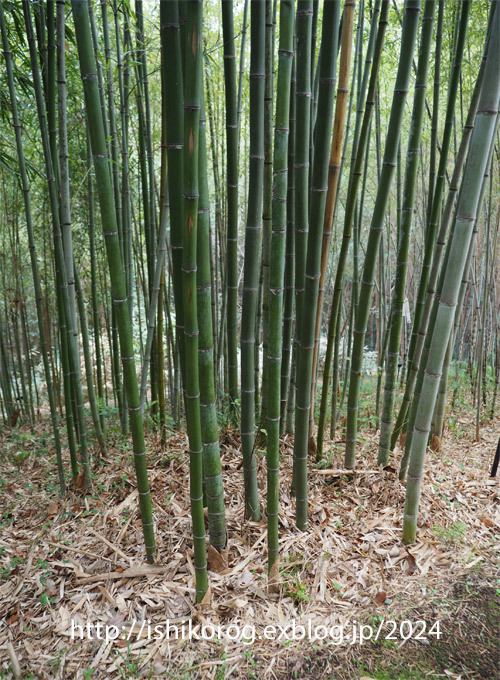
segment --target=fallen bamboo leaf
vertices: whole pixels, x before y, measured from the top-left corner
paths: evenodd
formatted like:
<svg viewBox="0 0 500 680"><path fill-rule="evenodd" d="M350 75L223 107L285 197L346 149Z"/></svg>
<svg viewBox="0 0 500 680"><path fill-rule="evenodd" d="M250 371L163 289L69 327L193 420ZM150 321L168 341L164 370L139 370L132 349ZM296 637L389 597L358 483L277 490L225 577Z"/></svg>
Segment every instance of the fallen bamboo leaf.
<svg viewBox="0 0 500 680"><path fill-rule="evenodd" d="M413 575L415 572L417 568L415 557L406 549L406 553L407 553L406 559L408 563L408 567L406 571L407 576L408 575Z"/></svg>
<svg viewBox="0 0 500 680"><path fill-rule="evenodd" d="M365 470L349 469L318 469L314 471L320 475L354 475L365 474L379 474L383 471L380 469Z"/></svg>
<svg viewBox="0 0 500 680"><path fill-rule="evenodd" d="M268 577L268 589L270 593L279 593L280 588L279 587L279 558L277 558L272 565Z"/></svg>
<svg viewBox="0 0 500 680"><path fill-rule="evenodd" d="M207 555L209 564L209 568L216 573L221 574L227 569L228 565L227 555L227 551L219 552L216 548L209 544L207 550Z"/></svg>
<svg viewBox="0 0 500 680"><path fill-rule="evenodd" d="M155 576L165 574L168 568L165 566L152 566L150 567L132 567L123 571L123 572L116 571L90 575L79 579L79 582L84 583L88 583L97 582L102 580L130 578L140 578L150 576Z"/></svg>

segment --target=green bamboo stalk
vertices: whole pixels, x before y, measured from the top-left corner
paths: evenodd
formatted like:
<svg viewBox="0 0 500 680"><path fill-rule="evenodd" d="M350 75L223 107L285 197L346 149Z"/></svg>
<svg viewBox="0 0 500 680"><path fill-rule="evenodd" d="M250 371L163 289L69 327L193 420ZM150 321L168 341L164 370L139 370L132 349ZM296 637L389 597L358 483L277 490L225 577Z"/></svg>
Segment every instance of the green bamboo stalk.
<svg viewBox="0 0 500 680"><path fill-rule="evenodd" d="M226 258L225 274L227 322L226 328L228 352L227 356L228 370L228 385L231 408L234 416L239 393L238 384L238 361L237 357L238 333L237 307L238 297L238 138L238 118L236 80L236 61L234 39L233 14L233 0L222 0L222 20L224 47L224 58L226 133L227 193Z"/></svg>
<svg viewBox="0 0 500 680"><path fill-rule="evenodd" d="M470 0L462 0L460 20L456 50L449 83L447 106L440 158L434 190L429 222L426 226L425 247L413 321L408 360L409 369L405 391L391 439L392 450L401 432L405 430L406 415L411 399L419 362L415 349L422 320L424 320L423 311L425 304L426 293L441 210L442 199L446 178L446 170L455 114L455 102L460 76L465 43L470 5Z"/></svg>
<svg viewBox="0 0 500 680"><path fill-rule="evenodd" d="M164 270L162 270L158 297L157 314L157 324L158 328L157 337L157 354L158 376L158 406L159 416L160 438L161 446L166 448L167 440L166 413L165 386L165 361L163 340L164 320L164 285L165 281ZM168 336L167 338L167 346L168 344Z"/></svg>
<svg viewBox="0 0 500 680"><path fill-rule="evenodd" d="M448 377L452 359L455 336L454 332L450 338L444 359L443 370L440 381L438 394L436 402L432 425L432 432L441 440L443 433L444 420L446 407L447 385Z"/></svg>
<svg viewBox="0 0 500 680"><path fill-rule="evenodd" d="M147 333L142 360L140 391L140 397L141 407L144 412L144 407L147 387L148 369L151 359L151 351L155 334L157 309L163 269L165 260L168 213L168 205L162 209L160 221L160 229L158 237L157 251L152 279L147 312Z"/></svg>
<svg viewBox="0 0 500 680"><path fill-rule="evenodd" d="M289 127L291 82L293 55L293 34L294 16L292 0L281 0L280 11L277 94L275 129L274 138L274 160L272 198L272 231L270 249L269 290L269 314L268 361L267 430L267 507L268 551L268 573L273 575L273 565L278 558L279 550L278 542L279 480L280 391L281 379L282 326L283 320L283 287L284 283L287 209L288 143Z"/></svg>
<svg viewBox="0 0 500 680"><path fill-rule="evenodd" d="M254 404L256 415L261 413L260 374L261 376L260 363L261 339L261 325L262 317L263 295L263 265L262 267L264 249L268 250L264 243L265 240L263 236L261 244L261 255L259 258L259 276L257 300L254 337L255 337L254 352L254 383L255 387ZM262 422L262 415L259 422ZM266 257L269 257L267 252Z"/></svg>
<svg viewBox="0 0 500 680"><path fill-rule="evenodd" d="M111 163L112 180L117 224L120 237L120 242L122 254L122 259L124 259L124 235L122 215L123 206L120 196L120 185L119 172L121 160L118 163L118 151L119 141L117 132L112 71L110 34L108 23L107 4L106 0L101 0L102 29L104 48L106 79L106 90L108 107L110 139ZM117 47L119 47L119 40L116 40Z"/></svg>
<svg viewBox="0 0 500 680"><path fill-rule="evenodd" d="M239 133L241 125L242 98L243 86L243 78L245 59L245 53L247 29L248 18L249 0L244 0L243 15L241 34L240 53L238 77L237 113L238 139L238 147L239 145Z"/></svg>
<svg viewBox="0 0 500 680"><path fill-rule="evenodd" d="M199 186L199 129L202 74L202 0L187 0L186 46L186 57L184 99L183 195L184 209L182 264L182 281L184 316L185 352L186 364L185 401L190 454L190 491L196 582L196 601L201 602L208 588L204 517L203 508L203 474L202 463L203 453L200 417L200 391L198 357L197 278L197 241Z"/></svg>
<svg viewBox="0 0 500 680"><path fill-rule="evenodd" d="M146 241L149 242L148 251L148 282L149 296L151 296L155 266L155 244L157 240L157 203L155 189L154 164L151 111L149 88L149 79L146 61L146 53L144 31L143 0L136 0L136 39L138 51L138 57L140 78L138 84L142 93L141 100L141 107L144 106L144 143L147 171L145 186L147 186L147 206L148 212L145 224ZM150 366L152 399L151 412L155 423L158 417L159 405L158 393L161 380L158 371L157 342L154 342L151 354Z"/></svg>
<svg viewBox="0 0 500 680"><path fill-rule="evenodd" d="M300 332L304 294L308 228L309 214L309 176L310 158L309 144L311 109L311 51L313 8L313 0L298 0L296 12L296 92L295 155L294 164L295 206L295 302L296 313L295 345L297 345Z"/></svg>
<svg viewBox="0 0 500 680"><path fill-rule="evenodd" d="M115 29L115 39L119 94L120 100L121 135L121 205L123 244L123 258L129 307L129 314L133 319L133 281L132 248L131 201L129 178L129 153L128 149L129 129L130 71L129 67L130 53L129 45L130 39L127 19L125 20L124 33L124 51L123 58L120 41L120 26L117 0L113 0L113 6ZM126 13L127 9L124 4L122 12Z"/></svg>
<svg viewBox="0 0 500 680"><path fill-rule="evenodd" d="M320 52L321 48L317 49L318 18L319 16L319 0L313 0L312 9L311 40L310 67L311 71L310 75L311 89L310 118L309 149L309 168L308 177L309 181L308 188L310 192L312 180L312 172L314 157L314 144L313 140L314 136L318 106L319 78L319 57L316 52Z"/></svg>
<svg viewBox="0 0 500 680"><path fill-rule="evenodd" d="M100 58L100 51L97 28L92 3L88 2L88 10L95 63L102 121L110 169L111 185L114 197L115 193L114 172L117 166L112 160L113 153L110 127L106 113L106 93ZM120 367L118 330L115 309L111 309L111 341L110 346L112 358L112 375L115 401L119 411L122 435L126 436L128 432L128 424L126 395L123 389ZM122 234L119 222L117 221L118 236L121 250L122 246ZM132 302L128 299L129 313L131 317ZM124 17L127 26L127 16L125 12ZM118 215L115 203L114 208Z"/></svg>
<svg viewBox="0 0 500 680"><path fill-rule="evenodd" d="M120 356L117 320L115 307L111 302L111 319L110 330L111 338L110 342L111 358L111 364L114 400L120 416L121 431L124 436L128 433L128 421L126 411L121 371L120 370Z"/></svg>
<svg viewBox="0 0 500 680"><path fill-rule="evenodd" d="M15 186L14 198L16 207L10 226L7 222L11 252L12 264L12 273L14 281L14 298L10 313L13 333L17 368L13 374L18 376L21 387L21 393L22 399L17 403L21 416L26 419L32 433L34 432L34 414L32 407L31 372L26 352L22 325L23 311L26 301L23 282L23 268L20 251L19 222L19 214L17 210L17 186ZM7 197L4 184L4 195L7 202Z"/></svg>
<svg viewBox="0 0 500 680"><path fill-rule="evenodd" d="M86 451L87 443L86 423L84 419L78 336L76 301L75 278L70 200L69 153L68 149L66 75L66 50L65 27L66 16L64 0L57 0L56 9L56 36L57 50L56 54L57 68L58 121L59 163L59 209L67 287L65 294L69 308L69 313L66 320L68 331L71 335L68 339L73 387L75 393L76 411L82 459L86 461L89 457ZM94 426L101 451L105 450L104 440L100 427L99 419L94 417L97 413L92 384L89 390ZM90 486L90 476L88 471L85 467L86 485Z"/></svg>
<svg viewBox="0 0 500 680"><path fill-rule="evenodd" d="M319 287L322 239L326 200L328 186L329 144L332 126L336 76L338 28L340 16L340 2L331 0L324 8L319 66L318 116L315 133L314 152L314 161L312 175L311 196L304 297L307 303L302 306L300 322L297 362L297 387L295 420L294 459L296 494L296 523L298 528L304 530L308 528L308 493L307 468L309 433L309 415L311 391L313 350L314 346L315 324Z"/></svg>
<svg viewBox="0 0 500 680"><path fill-rule="evenodd" d="M22 302L22 294L20 288L18 267L16 263L15 269L16 287L16 298L14 310L11 311L11 315L14 339L14 344L16 356L17 372L21 386L21 399L19 403L20 413L28 420L31 430L33 427L29 405L27 384L27 379L29 380L29 372L27 378L25 374L21 350L21 339L22 335L19 328L19 323L20 309ZM18 260L16 247L13 254L16 261Z"/></svg>
<svg viewBox="0 0 500 680"><path fill-rule="evenodd" d="M125 387L133 446L134 460L139 496L139 503L147 557L148 561L153 562L156 550L155 546L152 507L148 481L143 424L134 357L132 331L127 300L125 280L119 242L109 166L100 103L88 12L88 4L86 0L72 0L73 17L88 120L92 151L111 283L111 291L118 329Z"/></svg>
<svg viewBox="0 0 500 680"><path fill-rule="evenodd" d="M12 426L14 409L14 400L12 395L10 373L8 363L7 354L4 343L4 332L3 325L0 313L0 382L3 400L4 421L5 425Z"/></svg>
<svg viewBox="0 0 500 680"><path fill-rule="evenodd" d="M136 73L136 97L138 117L139 160L144 234L146 247L147 277L147 292L144 296L146 310L153 293L155 266L155 245L157 236L155 183L154 178L154 162L153 158L149 84L146 62L144 27L143 4L142 0L135 0L135 23L136 45L134 62ZM154 323L153 334L153 340L149 355L149 365L151 397L150 415L155 429L157 425L158 415L158 383L156 325ZM156 301L153 309L156 310Z"/></svg>
<svg viewBox="0 0 500 680"><path fill-rule="evenodd" d="M383 162L374 210L371 223L363 269L360 294L355 316L352 357L348 398L348 409L346 439L345 464L348 469L354 468L356 447L360 381L365 338L375 277L376 261L396 163L404 110L410 80L412 63L418 28L421 0L406 0L401 40L401 50L387 135Z"/></svg>
<svg viewBox="0 0 500 680"><path fill-rule="evenodd" d="M451 220L470 138L473 131L477 108L482 85L486 60L487 44L486 40L481 64L472 95L459 149L456 156L455 166L451 180L447 199L440 222L440 227L433 254L432 266L427 287L426 299L414 352L414 362L418 359L418 368L412 365L413 376L409 375L403 398L410 400L412 392L419 396L423 377L423 370L422 355L433 308L435 295L437 287L442 254ZM407 425L405 447L405 453L401 465L400 478L404 478L405 475L418 399L413 398ZM490 10L488 36L490 32L495 6L494 4ZM391 441L391 447L395 442L394 438L398 425L397 420ZM406 411L402 406L398 415L398 420Z"/></svg>
<svg viewBox="0 0 500 680"><path fill-rule="evenodd" d="M95 240L94 197L94 181L92 171L92 163L89 134L87 129L86 141L87 139L87 150L86 167L88 175L87 184L88 222L91 277L91 301L94 351L95 355L97 394L101 411L100 416L101 429L104 434L104 417L102 412L102 408L104 404L103 379L103 373L100 332L99 307L97 285L97 270Z"/></svg>
<svg viewBox="0 0 500 680"><path fill-rule="evenodd" d="M452 330L463 273L474 229L484 176L498 121L498 112L500 97L500 80L498 76L498 64L500 60L500 6L496 6L477 115L470 143L469 152L462 182L462 188L455 216L453 234L428 356L411 445L403 525L403 540L406 544L415 542L418 509L427 442L446 350Z"/></svg>
<svg viewBox="0 0 500 680"><path fill-rule="evenodd" d="M76 268L74 270L76 292L82 338L82 344L84 355L84 359L88 397L96 437L99 447L101 456L106 456L106 446L104 437L101 426L95 393L92 371L92 362L89 344L89 334L85 306L83 299L83 293L78 272Z"/></svg>
<svg viewBox="0 0 500 680"><path fill-rule="evenodd" d="M212 288L210 262L210 217L206 149L206 125L203 98L202 101L199 137L199 192L197 250L197 307L199 331L198 354L200 394L200 419L203 450L203 474L207 503L209 536L211 545L220 550L226 546L227 538L225 519L224 495L217 420L214 363L214 345L212 307Z"/></svg>
<svg viewBox="0 0 500 680"><path fill-rule="evenodd" d="M438 133L439 111L441 76L441 65L442 39L444 16L444 0L439 0L438 7L438 16L435 39L434 79L433 88L433 106L431 124L431 133L428 186L427 203L427 213L426 220L430 221L433 197L436 178L436 159L438 148Z"/></svg>
<svg viewBox="0 0 500 680"><path fill-rule="evenodd" d="M396 392L399 351L401 339L402 314L405 295L411 228L416 195L417 176L420 144L422 135L428 72L432 41L435 6L435 0L426 0L423 14L421 39L412 115L406 160L406 167L403 194L401 226L398 241L398 248L394 290L390 312L389 341L386 363L386 369L378 455L378 463L383 466L388 465L393 410Z"/></svg>
<svg viewBox="0 0 500 680"><path fill-rule="evenodd" d="M376 303L379 313L372 318L376 325L377 333L377 374L376 397L375 410L374 414L376 427L379 427L383 366L386 360L389 335L389 330L386 318L387 303L386 296L386 284L385 273L386 269L384 233L382 231L380 239L378 262L378 286L376 286L376 295L377 301ZM388 235L391 227L388 224L390 217L386 222ZM390 205L389 207L389 217L390 215Z"/></svg>
<svg viewBox="0 0 500 680"><path fill-rule="evenodd" d="M246 515L255 521L260 521L255 449L255 384L254 367L255 325L259 276L259 251L261 236L261 213L263 186L264 142L265 32L265 3L260 0L251 0L251 53L250 76L250 147L248 203L245 236L245 253L243 283L241 334L241 431L244 478Z"/></svg>
<svg viewBox="0 0 500 680"><path fill-rule="evenodd" d="M14 81L12 61L5 22L3 7L0 2L0 27L9 91L12 116L12 123L15 135L21 183L22 187L31 266L33 278L39 337L51 418L57 465L60 492L61 496L65 494L65 481L57 410L50 367L49 362L42 304L42 293L40 284L31 208L31 195L26 166L22 136L22 128L18 114L16 90Z"/></svg>
<svg viewBox="0 0 500 680"><path fill-rule="evenodd" d="M165 448L167 444L167 422L166 399L165 368L165 352L167 356L168 379L169 388L172 388L170 341L171 337L169 326L170 318L168 306L168 292L165 285L165 265L163 264L160 279L157 307L157 324L158 328L157 337L158 385L158 396L160 439L161 446ZM161 106L162 117L161 134L161 165L159 206L160 204L160 232L163 218L168 215L169 208L168 199L167 169L166 134L165 103L163 76L162 73L161 85L162 89ZM166 344L166 351L164 345L164 323L166 332L165 336Z"/></svg>
<svg viewBox="0 0 500 680"><path fill-rule="evenodd" d="M211 285L214 292L212 299L212 324L214 339L214 346L218 345L218 356L217 367L220 368L222 358L222 345L227 343L225 318L226 314L228 292L226 285L227 277L225 273L225 263L227 259L227 253L223 252L227 249L227 232L223 228L223 219L229 219L227 213L224 209L225 199L224 191L218 190L215 196L215 250L209 248ZM212 103L210 77L210 71L208 67L208 58L205 54L204 61L207 66L205 70L206 100L211 142L213 176L214 186L221 187L221 173L219 168L218 137L215 131L216 125L214 107ZM229 380L228 353L227 351L224 357L226 381L225 387L227 395L229 393L228 378ZM216 283L219 277L220 270L220 277L222 304L220 310L216 304L218 294ZM235 404L231 401L229 407L232 417L236 418ZM218 316L221 317L219 337L217 341L217 330L219 326ZM237 347L237 334L235 340Z"/></svg>
<svg viewBox="0 0 500 680"><path fill-rule="evenodd" d="M331 409L331 424L330 431L331 439L334 439L339 413L341 408L341 404L337 410L337 402L339 379L339 362L340 358L339 354L342 329L341 330L342 308L342 298L338 310L338 314L336 322L336 331L334 349L332 372L332 386ZM320 431L318 431L318 444L321 443L321 452L323 448L323 441L319 439ZM317 453L319 461L321 459L319 452L320 450L318 445Z"/></svg>
<svg viewBox="0 0 500 680"><path fill-rule="evenodd" d="M46 18L47 26L46 93L47 121L50 148L55 182L57 187L59 182L59 170L57 160L57 110L56 106L57 96L56 73L56 38L55 33L56 19L55 0L47 0L46 6L47 10Z"/></svg>
<svg viewBox="0 0 500 680"><path fill-rule="evenodd" d="M183 117L183 85L179 14L178 2L170 0L161 0L160 7L162 50L162 61L165 103L166 129L166 139L168 174L167 173L170 211L170 242L175 313L176 344L178 348L182 382L185 386L185 355L184 314L182 294L182 256L183 206L182 193L184 128Z"/></svg>
<svg viewBox="0 0 500 680"><path fill-rule="evenodd" d="M40 404L35 373L35 367L32 358L32 349L27 327L26 308L25 304L21 303L19 306L22 337L22 343L26 369L26 373L28 377L29 405L30 421L31 428L33 428L35 423L34 398L33 391L35 391L35 396L38 404Z"/></svg>
<svg viewBox="0 0 500 680"><path fill-rule="evenodd" d="M497 320L495 324L495 337L493 341L493 349L492 353L494 356L494 365L491 367L495 375L494 380L493 391L489 413L489 419L492 420L496 412L496 405L500 384L500 325ZM493 309L498 309L496 288L494 276L492 278L492 305ZM496 249L496 242L495 244L494 253Z"/></svg>
<svg viewBox="0 0 500 680"><path fill-rule="evenodd" d="M309 218L309 196L310 156L309 139L311 131L311 106L312 100L311 79L313 0L299 0L296 9L296 52L295 61L296 65L295 108L296 117L295 130L294 185L295 254L294 281L295 295L295 322L294 337L295 373L292 377L290 387L294 395L294 411L296 411L296 390L298 386L298 349L304 294L308 228ZM291 490L293 495L296 491L296 477L297 467L294 448L293 471Z"/></svg>
<svg viewBox="0 0 500 680"><path fill-rule="evenodd" d="M491 256L495 253L492 244L496 244L496 233L492 233L491 219L493 212L493 166L490 162L489 167L488 205L485 209L485 232L484 240L485 244L483 284L480 313L481 319L481 335L477 352L477 368L478 372L477 381L477 393L476 439L479 439L481 405L486 407L487 401L487 359L490 352L490 340L491 326L488 311L491 295L491 282L492 278ZM500 226L497 220L496 231Z"/></svg>
<svg viewBox="0 0 500 680"><path fill-rule="evenodd" d="M53 178L57 193L59 184L59 170L57 148L56 72L55 15L55 4L54 0L48 0L46 17L47 25L47 42L42 44L41 48L45 53L45 58L42 62L45 68L44 81L46 97L47 123ZM68 332L64 309L60 267L56 258L56 294L61 350L61 361L63 376L63 385L68 445L74 480L78 473L76 437L77 431L76 404L74 400L74 392L72 382L68 343Z"/></svg>
<svg viewBox="0 0 500 680"><path fill-rule="evenodd" d="M341 246L337 266L334 285L334 293L330 313L327 348L326 349L318 431L318 458L322 456L324 430L326 418L331 367L336 331L335 327L339 312L345 270L351 238L356 206L356 198L362 174L362 166L370 130L378 73L387 24L389 0L375 2L370 31L369 43L367 48L363 78L358 99L354 137L351 158L351 165Z"/></svg>
<svg viewBox="0 0 500 680"><path fill-rule="evenodd" d="M363 82L362 49L365 11L362 3L359 8L355 42L355 48L351 89L349 99L347 118L342 153L339 170L339 177L341 177L346 155L355 90L359 103ZM334 322L336 326L333 344L327 341L327 347L333 348L332 385L331 411L330 418L330 439L334 439L338 419L337 402L340 355L339 355L341 335L342 299L341 295L338 307L337 318ZM323 454L324 438L328 393L328 387L323 392L320 407L317 437L317 459L321 460ZM357 271L357 249L358 241L356 237L353 242L353 278L352 299L357 299L355 293L357 286L357 276L354 275ZM323 383L329 385L330 377L330 366L325 365L323 375ZM333 212L335 214L340 193L337 188ZM363 182L362 196L364 196L366 181ZM376 28L376 14L373 21ZM362 214L361 206L357 213ZM357 224L354 235L357 236ZM323 393L326 400L323 405ZM369 44L372 37L370 32ZM370 148L367 144L367 153ZM367 164L365 162L365 172Z"/></svg>
<svg viewBox="0 0 500 680"><path fill-rule="evenodd" d="M272 226L272 197L273 175L273 111L274 89L274 48L276 11L277 3L272 0L266 0L265 64L266 75L265 80L264 113L264 147L265 151L264 166L263 202L262 217L262 252L261 275L262 310L262 373L261 422L265 422L267 415L268 381L268 364L267 360L268 348L269 286L270 250ZM256 364L257 364L260 333L259 323L257 323L257 345ZM256 380L256 388L259 383L258 374Z"/></svg>
<svg viewBox="0 0 500 680"><path fill-rule="evenodd" d="M291 374L291 356L294 321L293 315L294 301L294 268L295 254L294 211L294 198L295 186L294 179L295 127L295 61L293 57L292 63L290 94L289 131L288 138L286 228L286 243L283 310L283 339L281 369L281 381L280 434L284 434L285 430L288 399Z"/></svg>
<svg viewBox="0 0 500 680"><path fill-rule="evenodd" d="M52 152L50 145L38 61L34 39L34 35L29 3L23 1L23 8L27 37L29 48L33 82L45 164L52 222L57 286L59 295L59 312L66 325L65 335L67 340L69 374L68 375L74 397L74 407L75 421L78 425L77 433L79 438L80 454L86 487L90 487L91 480L87 444L87 436L83 410L83 403L80 370L76 340L76 335L73 331L73 318L70 308L67 275L65 267L59 208L61 208L62 219L66 222L69 206L65 201L69 201L67 187L61 197L61 202L59 206L56 188ZM66 402L68 405L69 390L66 394ZM68 176L63 180L68 183Z"/></svg>
<svg viewBox="0 0 500 680"><path fill-rule="evenodd" d="M340 64L333 132L328 171L328 188L323 229L320 274L318 300L315 323L315 345L313 353L310 420L309 429L312 436L314 421L314 412L320 333L325 283L326 278L334 216L334 211L337 200L337 192L339 184L343 136L344 132L349 91L349 78L350 72L356 0L347 0L344 5L344 11L342 17L342 30Z"/></svg>
<svg viewBox="0 0 500 680"><path fill-rule="evenodd" d="M470 277L474 277L474 268L471 264L475 258L478 226L476 219L471 239L467 259L465 264L457 302L453 328L444 357L442 373L439 383L439 389L435 404L432 422L432 433L441 438L442 434L446 402L448 376L455 343L455 338L460 324L466 293L469 287ZM490 176L491 158L491 150L490 157L487 164L479 198L477 211L478 215L483 203L483 199ZM424 372L428 358L434 323L426 337L422 358L422 373ZM436 309L442 286L441 280L438 294L433 302ZM479 296L474 295L476 308L479 312ZM472 358L474 343L471 341L470 360ZM412 429L408 431L409 436L413 436L413 424ZM442 274L443 281L446 267L446 262ZM421 392L421 385L417 393L419 399ZM477 288L472 281L475 294L477 292ZM479 358L477 362L478 373L480 369ZM411 442L410 437L408 449L409 453ZM418 408L418 403L416 398L415 408ZM478 348L478 355L480 350L481 344ZM476 439L480 434L476 432ZM405 460L407 452L405 448ZM449 244L451 249L451 238ZM420 375L416 379L419 381ZM473 386L477 389L477 385Z"/></svg>

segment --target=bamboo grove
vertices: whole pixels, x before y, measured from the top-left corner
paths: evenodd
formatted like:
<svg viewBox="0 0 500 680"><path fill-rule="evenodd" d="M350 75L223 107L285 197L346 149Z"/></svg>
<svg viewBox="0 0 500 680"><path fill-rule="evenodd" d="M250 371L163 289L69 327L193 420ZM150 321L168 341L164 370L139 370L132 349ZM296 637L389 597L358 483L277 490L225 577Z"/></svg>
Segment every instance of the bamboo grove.
<svg viewBox="0 0 500 680"><path fill-rule="evenodd" d="M222 435L229 428L238 439L246 520L267 523L269 584L276 586L280 547L280 489L293 496L298 530L311 530L308 515L309 476L313 468L343 465L346 474L363 464L367 428L377 432L379 466L395 466L406 489L402 534L405 544L416 541L420 486L429 445L437 452L458 400L467 398L474 406L477 439L483 422L496 414L500 373L499 185L500 11L498 0L219 0L162 0L158 3L122 0L2 0L0 12L3 55L0 96L1 261L0 356L0 413L6 429L47 420L61 495L72 486L91 491L94 467L107 459L110 433L119 429L134 463L147 561L155 562L155 502L147 482L150 442L155 433L166 456L172 431L186 432L197 602L208 593L207 544L222 552L227 544Z"/></svg>

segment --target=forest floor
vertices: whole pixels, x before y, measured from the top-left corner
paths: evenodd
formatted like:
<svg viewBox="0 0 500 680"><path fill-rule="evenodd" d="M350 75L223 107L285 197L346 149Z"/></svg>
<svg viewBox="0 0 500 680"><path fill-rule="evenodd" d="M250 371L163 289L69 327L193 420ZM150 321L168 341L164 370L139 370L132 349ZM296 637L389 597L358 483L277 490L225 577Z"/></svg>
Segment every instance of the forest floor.
<svg viewBox="0 0 500 680"><path fill-rule="evenodd" d="M174 680L244 678L284 680L314 678L349 679L496 678L500 658L499 485L488 476L500 429L500 420L484 422L479 443L474 441L471 413L462 413L448 427L439 453L427 452L417 542L407 549L400 540L405 485L397 480L398 449L384 472L376 468L377 437L374 430L363 430L356 474L324 473L310 466L310 530L302 533L294 526L294 502L290 492L292 442L286 437L282 444L280 535L280 593L266 592L266 524L244 521L239 440L230 430L223 436L222 447L229 540L227 554L210 553L211 599L202 610L193 608L194 578L185 435L172 434L164 451L155 436L149 437L150 475L158 544L158 565L145 566L135 484L128 443L112 427L108 431L109 450L106 459L95 467L93 492L85 496L77 487L59 499L54 475L55 463L48 432L41 423L34 434L22 428L0 434L0 678L47 679L161 678ZM330 468L342 469L342 443L330 443ZM264 451L257 451L263 499L265 491ZM191 640L175 639L174 624L191 630ZM310 640L308 625L322 638L326 625L334 639ZM212 640L195 639L203 632L216 638ZM170 620L170 639L166 639L166 620ZM300 625L305 625L306 639L302 641Z"/></svg>

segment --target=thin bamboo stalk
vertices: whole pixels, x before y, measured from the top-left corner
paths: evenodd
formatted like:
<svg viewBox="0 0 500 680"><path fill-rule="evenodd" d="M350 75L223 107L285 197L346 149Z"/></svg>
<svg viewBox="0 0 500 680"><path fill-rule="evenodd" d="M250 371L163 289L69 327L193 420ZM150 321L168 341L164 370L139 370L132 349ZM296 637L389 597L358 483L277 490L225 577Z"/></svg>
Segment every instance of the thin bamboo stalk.
<svg viewBox="0 0 500 680"><path fill-rule="evenodd" d="M324 427L325 427L332 359L336 332L335 324L339 314L344 275L351 238L356 207L356 198L362 174L362 166L370 130L372 113L374 108L375 92L387 24L389 0L382 0L374 5L369 42L367 49L363 79L357 105L357 111L351 160L351 165L342 239L335 278L333 298L330 313L327 348L325 358L320 415L318 426L318 457L322 456Z"/></svg>
<svg viewBox="0 0 500 680"><path fill-rule="evenodd" d="M16 91L13 73L12 61L5 21L3 8L0 2L0 26L3 50L7 75L12 115L12 122L15 134L20 176L22 186L31 266L34 286L38 328L42 358L50 411L56 456L60 494L65 495L65 483L59 427L59 423L51 373L48 354L42 303L42 296L34 236L33 221L31 207L31 195L27 172L22 135L22 128L19 118Z"/></svg>
<svg viewBox="0 0 500 680"><path fill-rule="evenodd" d="M182 281L186 362L185 402L190 455L190 494L196 581L196 601L200 603L208 589L204 515L203 510L203 452L200 413L200 393L198 351L197 276L197 247L199 184L199 131L202 71L202 0L187 0L186 42L186 62L184 96L183 198L184 210L182 265Z"/></svg>
<svg viewBox="0 0 500 680"><path fill-rule="evenodd" d="M226 269L225 276L227 321L226 328L228 352L227 356L228 370L228 384L231 407L234 415L239 394L238 381L238 360L237 356L238 334L237 306L238 298L238 183L239 179L238 166L238 118L236 76L236 61L234 39L233 14L233 0L222 0L222 21L224 44L225 107L226 119L227 206L226 249Z"/></svg>
<svg viewBox="0 0 500 680"><path fill-rule="evenodd" d="M111 292L119 336L125 386L133 445L133 454L139 494L139 503L147 557L148 561L153 562L156 550L155 545L151 500L148 479L143 424L134 356L131 322L129 314L125 280L119 242L109 166L104 133L96 73L95 57L93 52L87 4L86 0L72 0L73 17L87 113L92 151L111 283Z"/></svg>
<svg viewBox="0 0 500 680"><path fill-rule="evenodd" d="M272 231L270 249L269 290L269 334L267 350L268 374L267 417L267 507L268 545L268 570L271 581L279 571L274 566L278 560L279 550L278 514L279 510L279 452L281 363L283 314L283 289L285 266L287 206L288 148L291 82L293 55L293 32L294 16L292 0L282 0L280 4L280 37L278 57L278 68L276 118L274 138L274 156L272 206Z"/></svg>
<svg viewBox="0 0 500 680"><path fill-rule="evenodd" d="M227 536L225 517L224 494L217 419L214 362L214 345L212 303L213 292L211 276L210 257L210 211L208 187L206 148L206 126L204 104L202 100L199 139L199 192L197 250L197 307L199 331L198 356L200 391L200 419L203 450L203 476L207 502L208 524L211 545L220 550L226 546Z"/></svg>
<svg viewBox="0 0 500 680"><path fill-rule="evenodd" d="M485 172L498 121L498 112L500 96L500 80L498 76L498 64L500 60L500 6L496 6L485 69L483 85L462 184L462 189L456 213L454 228L436 319L432 333L432 337L411 445L403 525L403 542L412 544L416 537L418 507L427 442L445 355L454 320L462 275L467 257L477 215L477 210Z"/></svg>
<svg viewBox="0 0 500 680"><path fill-rule="evenodd" d="M462 0L460 22L458 29L457 45L449 85L447 106L440 158L430 214L430 220L426 226L425 247L414 316L408 358L409 371L403 401L395 425L391 440L391 449L393 448L401 432L405 430L406 414L410 402L419 361L419 357L414 353L422 320L424 320L423 312L431 265L441 210L442 197L444 190L446 178L446 170L455 114L455 103L460 77L470 6L470 0Z"/></svg>
<svg viewBox="0 0 500 680"><path fill-rule="evenodd" d="M328 173L328 190L326 199L325 216L324 220L318 300L315 325L315 345L313 353L311 397L310 422L309 427L310 435L313 435L314 413L314 408L317 383L315 379L317 372L320 332L324 292L328 261L330 253L330 247L337 193L340 179L340 171L343 139L349 91L349 78L350 72L356 0L345 1L342 22L342 32L340 62L334 123Z"/></svg>
<svg viewBox="0 0 500 680"><path fill-rule="evenodd" d="M260 514L257 481L255 445L255 379L254 370L255 322L258 292L259 270L259 251L261 236L261 215L263 184L264 144L264 98L265 76L265 3L260 0L251 0L251 54L250 77L250 147L248 205L245 235L245 253L243 285L241 336L241 431L244 477L246 516L256 521L260 520Z"/></svg>
<svg viewBox="0 0 500 680"><path fill-rule="evenodd" d="M354 468L357 436L360 383L365 337L367 328L375 276L376 262L390 191L395 170L405 104L409 86L413 54L415 46L421 5L421 0L406 0L401 39L401 50L387 135L383 162L374 210L371 223L362 275L360 295L355 317L352 357L348 398L348 411L346 437L345 466L350 469Z"/></svg>
<svg viewBox="0 0 500 680"><path fill-rule="evenodd" d="M378 463L383 466L388 465L392 419L397 383L397 374L402 324L411 229L416 196L417 174L419 158L419 150L422 136L427 78L431 51L435 6L435 0L426 0L423 14L421 39L412 115L406 160L405 182L403 191L402 214L398 246L395 283L390 315L390 333L385 375L383 408L382 412L378 456Z"/></svg>
<svg viewBox="0 0 500 680"><path fill-rule="evenodd" d="M296 524L299 529L306 530L308 525L308 494L307 467L309 436L309 411L312 406L310 400L311 392L315 323L319 286L322 237L328 181L329 145L324 143L325 138L328 142L332 125L336 75L338 28L340 16L340 2L333 1L326 4L324 9L319 66L318 116L315 135L311 196L304 298L308 304L302 306L299 334L297 374L297 389L295 418L294 461L296 493Z"/></svg>

